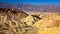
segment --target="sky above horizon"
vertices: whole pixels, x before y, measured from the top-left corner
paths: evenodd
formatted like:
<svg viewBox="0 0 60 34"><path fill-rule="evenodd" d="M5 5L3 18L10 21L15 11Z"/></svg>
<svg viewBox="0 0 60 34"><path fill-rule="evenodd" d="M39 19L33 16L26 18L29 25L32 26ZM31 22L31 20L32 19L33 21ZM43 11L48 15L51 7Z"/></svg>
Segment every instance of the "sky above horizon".
<svg viewBox="0 0 60 34"><path fill-rule="evenodd" d="M0 0L0 2L4 3L15 4L22 4L20 3L27 4L38 5L42 5L49 4L56 5L60 5L60 0Z"/></svg>

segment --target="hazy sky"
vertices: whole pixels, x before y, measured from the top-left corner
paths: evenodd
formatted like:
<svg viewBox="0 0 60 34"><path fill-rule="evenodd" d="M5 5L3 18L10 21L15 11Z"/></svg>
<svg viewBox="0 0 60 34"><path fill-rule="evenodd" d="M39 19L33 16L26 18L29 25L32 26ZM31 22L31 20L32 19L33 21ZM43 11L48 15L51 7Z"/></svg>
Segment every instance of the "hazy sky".
<svg viewBox="0 0 60 34"><path fill-rule="evenodd" d="M17 4L23 3L28 4L40 5L51 4L53 4L60 5L60 0L0 0L0 2L6 3Z"/></svg>

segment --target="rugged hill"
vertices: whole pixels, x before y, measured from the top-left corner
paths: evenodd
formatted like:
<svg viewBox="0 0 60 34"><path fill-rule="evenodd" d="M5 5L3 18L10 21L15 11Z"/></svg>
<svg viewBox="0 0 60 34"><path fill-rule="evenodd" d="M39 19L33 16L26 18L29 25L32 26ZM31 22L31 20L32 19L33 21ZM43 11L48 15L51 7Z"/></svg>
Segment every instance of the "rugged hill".
<svg viewBox="0 0 60 34"><path fill-rule="evenodd" d="M27 17L29 15L24 12L22 10L19 10L15 8L14 9L8 9L8 8L0 8L0 13L1 13L5 15L5 14L10 16L16 16L20 18ZM20 17L19 16L20 16Z"/></svg>
<svg viewBox="0 0 60 34"><path fill-rule="evenodd" d="M28 34L29 33L29 34L36 34L37 31L37 28L36 27L33 27L33 24L35 24L35 22L39 21L41 18L39 16L36 16L36 15L29 15L23 11L19 9L14 8L14 9L8 9L8 8L0 8L0 34ZM34 31L34 32L33 31ZM33 32L33 33L32 33Z"/></svg>
<svg viewBox="0 0 60 34"><path fill-rule="evenodd" d="M0 8L0 34L60 34L60 14L58 13L42 13L35 15L30 15L19 9L13 8L15 9L2 8Z"/></svg>

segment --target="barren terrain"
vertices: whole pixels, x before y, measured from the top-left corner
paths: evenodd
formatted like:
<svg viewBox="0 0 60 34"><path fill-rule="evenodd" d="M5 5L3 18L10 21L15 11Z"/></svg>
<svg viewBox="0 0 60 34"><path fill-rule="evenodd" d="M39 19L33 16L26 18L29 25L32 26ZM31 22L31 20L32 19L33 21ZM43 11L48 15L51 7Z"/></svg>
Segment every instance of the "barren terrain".
<svg viewBox="0 0 60 34"><path fill-rule="evenodd" d="M57 12L53 13L55 12L26 12L25 14L25 11L19 10L15 8L13 9L4 8L0 8L0 34L60 34L60 13L55 13Z"/></svg>

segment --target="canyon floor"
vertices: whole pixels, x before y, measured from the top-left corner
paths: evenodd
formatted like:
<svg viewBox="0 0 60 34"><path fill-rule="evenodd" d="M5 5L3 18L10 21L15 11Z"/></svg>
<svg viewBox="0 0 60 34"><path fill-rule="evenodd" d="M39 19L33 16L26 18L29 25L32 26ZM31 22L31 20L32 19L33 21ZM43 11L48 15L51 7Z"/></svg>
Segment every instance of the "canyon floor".
<svg viewBox="0 0 60 34"><path fill-rule="evenodd" d="M4 8L0 8L0 34L60 34L60 13L55 13L57 12L53 13L55 12L28 12L24 13L26 12L21 10L15 9L10 9Z"/></svg>

